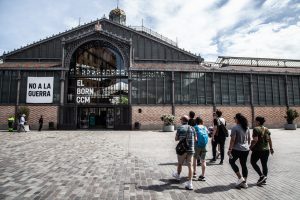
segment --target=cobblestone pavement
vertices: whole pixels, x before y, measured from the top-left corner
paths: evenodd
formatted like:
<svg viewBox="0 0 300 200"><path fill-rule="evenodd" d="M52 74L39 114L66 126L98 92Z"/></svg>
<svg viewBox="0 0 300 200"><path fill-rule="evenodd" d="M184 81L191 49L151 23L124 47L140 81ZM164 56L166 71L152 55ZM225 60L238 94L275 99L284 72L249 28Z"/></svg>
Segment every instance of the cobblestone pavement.
<svg viewBox="0 0 300 200"><path fill-rule="evenodd" d="M250 188L238 190L234 186L236 178L228 163L228 157L223 165L211 165L207 166L206 182L194 181L194 191L186 191L183 185L185 178L178 182L171 177L171 173L176 170L176 162L174 133L153 131L53 131L17 133L0 132L0 199L18 199L22 200L31 199L37 200L42 199L73 199L77 200L94 199L109 199L140 200L171 199L175 200L194 199L285 199L300 199L300 131L286 131L277 129L272 131L275 154L269 158L269 175L266 186L261 187L255 186L258 176L248 161L249 176L248 183ZM184 166L182 176L187 176L187 167ZM207 158L211 158L210 149ZM225 146L228 147L228 140Z"/></svg>

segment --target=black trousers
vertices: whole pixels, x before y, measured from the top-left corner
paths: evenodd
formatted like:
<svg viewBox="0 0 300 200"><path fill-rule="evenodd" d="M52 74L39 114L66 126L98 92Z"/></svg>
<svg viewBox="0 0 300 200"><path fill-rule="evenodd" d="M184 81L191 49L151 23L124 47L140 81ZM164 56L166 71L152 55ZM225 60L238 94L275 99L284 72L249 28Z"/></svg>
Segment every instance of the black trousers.
<svg viewBox="0 0 300 200"><path fill-rule="evenodd" d="M265 175L263 176L267 176L268 172L267 161L268 163L268 158L270 153L269 150L265 150L267 151L253 151L251 155L251 164L254 169L259 175L260 176ZM257 163L258 160L262 161L261 162L263 172L261 172L261 170Z"/></svg>
<svg viewBox="0 0 300 200"><path fill-rule="evenodd" d="M230 159L229 158L229 162L231 166L235 173L239 172L239 168L238 167L235 163L237 159L239 159L241 167L242 167L242 175L243 177L247 177L248 176L248 172L247 165L246 166L247 159L249 152L250 151L241 151L235 150L233 149L231 153L232 153L232 157L234 158Z"/></svg>
<svg viewBox="0 0 300 200"><path fill-rule="evenodd" d="M41 122L39 125L39 129L38 129L40 132L43 126L43 124Z"/></svg>
<svg viewBox="0 0 300 200"><path fill-rule="evenodd" d="M226 138L215 138L215 141L212 141L212 145L213 157L214 161L216 159L216 155L217 145L220 144L220 147L221 161L225 160L224 159L224 150L225 142Z"/></svg>

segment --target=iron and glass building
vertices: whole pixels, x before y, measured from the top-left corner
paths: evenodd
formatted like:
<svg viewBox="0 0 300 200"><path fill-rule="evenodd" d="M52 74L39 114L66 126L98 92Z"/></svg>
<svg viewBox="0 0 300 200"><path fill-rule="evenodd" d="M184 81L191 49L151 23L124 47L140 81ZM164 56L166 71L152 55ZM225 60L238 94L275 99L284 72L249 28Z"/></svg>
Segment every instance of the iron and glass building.
<svg viewBox="0 0 300 200"><path fill-rule="evenodd" d="M33 129L37 128L40 115L44 116L45 125L52 121L57 129L132 129L136 128L147 129L154 129L161 128L162 124L160 118L162 114L172 114L176 116L179 124L179 116L187 113L192 110L202 117L206 125L211 125L213 110L221 109L230 127L234 124L233 117L235 113L240 112L246 115L251 125L256 115L266 116L266 125L270 127L282 127L285 122L285 112L288 107L296 109L300 112L300 60L238 57L227 57L221 56L214 62L205 62L203 58L178 47L177 43L145 27L126 26L126 13L117 7L109 13L109 19L102 18L33 43L10 52L6 52L1 56L2 62L0 66L0 128L7 128L7 118L11 115L16 115L21 107L26 106L30 109L29 123Z"/></svg>

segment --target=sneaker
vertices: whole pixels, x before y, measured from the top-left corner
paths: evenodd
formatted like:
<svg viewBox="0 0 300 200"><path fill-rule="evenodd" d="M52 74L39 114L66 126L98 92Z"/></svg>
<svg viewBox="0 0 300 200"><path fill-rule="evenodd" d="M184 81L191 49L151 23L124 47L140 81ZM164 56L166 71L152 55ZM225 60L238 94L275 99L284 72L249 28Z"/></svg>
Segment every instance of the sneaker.
<svg viewBox="0 0 300 200"><path fill-rule="evenodd" d="M197 178L197 174L195 173L193 173L193 178Z"/></svg>
<svg viewBox="0 0 300 200"><path fill-rule="evenodd" d="M200 175L198 178L199 181L206 181L206 180L204 176Z"/></svg>
<svg viewBox="0 0 300 200"><path fill-rule="evenodd" d="M257 185L261 185L265 180L266 182L267 177L263 175L262 175L257 182Z"/></svg>
<svg viewBox="0 0 300 200"><path fill-rule="evenodd" d="M223 165L223 161L220 161L219 165Z"/></svg>
<svg viewBox="0 0 300 200"><path fill-rule="evenodd" d="M239 186L242 188L248 189L246 188L248 188L248 184L245 182L244 182Z"/></svg>
<svg viewBox="0 0 300 200"><path fill-rule="evenodd" d="M176 180L180 180L180 176L177 172L173 172L172 175Z"/></svg>
<svg viewBox="0 0 300 200"><path fill-rule="evenodd" d="M262 182L262 185L267 185L266 180Z"/></svg>
<svg viewBox="0 0 300 200"><path fill-rule="evenodd" d="M189 190L193 190L193 186L191 181L189 181L185 182L184 186L185 184L185 189Z"/></svg>
<svg viewBox="0 0 300 200"><path fill-rule="evenodd" d="M243 177L242 177L239 179L238 180L236 183L236 186L239 187L240 187L242 183L245 183L245 181Z"/></svg>

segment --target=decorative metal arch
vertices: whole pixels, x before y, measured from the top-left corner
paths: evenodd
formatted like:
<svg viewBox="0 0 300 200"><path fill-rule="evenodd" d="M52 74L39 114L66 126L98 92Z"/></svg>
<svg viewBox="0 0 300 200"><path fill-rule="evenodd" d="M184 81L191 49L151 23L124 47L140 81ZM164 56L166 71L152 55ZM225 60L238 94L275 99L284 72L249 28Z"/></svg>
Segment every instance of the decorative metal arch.
<svg viewBox="0 0 300 200"><path fill-rule="evenodd" d="M69 68L70 66L70 62L73 55L78 48L84 45L87 45L83 48L88 48L97 46L106 47L111 49L120 54L123 60L124 67L127 71L128 70L130 66L130 44L126 42L116 39L100 33L101 32L95 32L94 34L85 36L83 37L77 36L78 39L73 40L69 42L66 42L65 47L64 67Z"/></svg>

